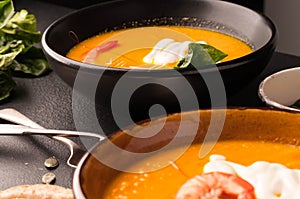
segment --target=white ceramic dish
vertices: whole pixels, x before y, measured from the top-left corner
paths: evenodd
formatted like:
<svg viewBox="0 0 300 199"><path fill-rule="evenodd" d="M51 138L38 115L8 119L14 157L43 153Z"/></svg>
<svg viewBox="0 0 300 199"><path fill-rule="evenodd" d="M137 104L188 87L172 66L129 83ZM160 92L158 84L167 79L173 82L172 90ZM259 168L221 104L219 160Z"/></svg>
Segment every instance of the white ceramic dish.
<svg viewBox="0 0 300 199"><path fill-rule="evenodd" d="M281 109L300 112L300 109L292 108L290 106L300 99L300 67L294 67L296 68L286 69L278 72L271 75L262 81L259 87L259 97L269 106Z"/></svg>

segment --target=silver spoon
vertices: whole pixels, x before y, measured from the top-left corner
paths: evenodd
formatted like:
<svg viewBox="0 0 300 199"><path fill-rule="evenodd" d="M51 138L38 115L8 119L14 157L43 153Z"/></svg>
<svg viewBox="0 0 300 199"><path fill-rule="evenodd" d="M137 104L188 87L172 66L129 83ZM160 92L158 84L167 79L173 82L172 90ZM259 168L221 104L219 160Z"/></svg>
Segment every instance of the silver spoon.
<svg viewBox="0 0 300 199"><path fill-rule="evenodd" d="M23 125L23 126L14 125L16 126L10 128L15 128L12 132L16 132L17 128L22 129L20 128L31 127L26 129L28 130L26 131L33 130L36 132L33 134L40 134L47 135L48 137L58 141L68 146L70 151L70 155L67 161L67 164L71 167L76 168L78 163L86 152L86 150L82 149L78 144L71 140L65 137L59 136L60 135L64 135L69 134L65 132L72 132L74 137L75 134L78 135L78 132L66 131L61 131L57 130L55 131L60 131L56 133L52 132L56 130L47 130L24 115L16 110L11 108L0 109L0 119L2 119L16 124ZM87 133L89 137L97 137L100 139L105 138L97 134L83 132L87 137ZM7 132L6 130L6 135L12 135L17 133L12 133L8 134L8 130ZM22 135L27 134L25 133L21 133ZM45 133L40 133L43 131ZM26 133L29 134L31 133Z"/></svg>
<svg viewBox="0 0 300 199"><path fill-rule="evenodd" d="M38 135L57 136L81 136L98 138L103 141L104 137L95 133L85 132L78 131L60 130L52 129L38 128L34 128L21 125L9 124L0 124L0 135Z"/></svg>

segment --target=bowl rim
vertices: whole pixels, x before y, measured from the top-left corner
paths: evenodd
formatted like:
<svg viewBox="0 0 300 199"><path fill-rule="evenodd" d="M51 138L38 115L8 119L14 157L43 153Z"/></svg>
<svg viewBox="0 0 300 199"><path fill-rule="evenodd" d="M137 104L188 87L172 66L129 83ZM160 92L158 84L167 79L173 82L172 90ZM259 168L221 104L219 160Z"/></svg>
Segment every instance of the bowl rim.
<svg viewBox="0 0 300 199"><path fill-rule="evenodd" d="M64 64L68 67L76 70L82 68L89 70L100 71L107 70L117 72L122 72L124 73L129 71L135 73L155 73L171 75L178 75L178 72L186 75L190 75L194 74L199 71L206 73L210 72L221 71L229 69L234 68L241 62L247 62L247 60L254 58L271 45L277 42L278 33L275 25L271 19L267 16L259 11L253 10L244 6L230 2L224 1L195 0L190 0L197 2L197 1L213 3L214 4L226 4L230 6L234 6L245 9L249 11L254 13L263 19L266 25L271 30L271 35L267 42L263 46L244 56L231 60L221 63L216 64L215 67L211 67L207 66L200 69L182 69L178 70L172 69L157 70L149 69L135 69L115 68L84 63L79 61L74 60L58 53L52 49L50 47L47 42L47 38L51 29L55 28L55 26L63 21L68 18L72 16L98 6L107 5L125 1L127 0L113 0L106 2L102 2L79 9L71 12L59 18L50 24L43 33L42 36L41 42L43 50L53 59Z"/></svg>
<svg viewBox="0 0 300 199"><path fill-rule="evenodd" d="M281 70L270 75L265 78L259 85L258 94L260 99L268 105L272 107L276 107L276 108L285 110L292 111L300 112L300 110L298 109L287 106L280 103L271 99L265 91L265 86L268 82L272 81L275 77L279 75L296 71L300 71L300 67L296 67L298 66L295 67Z"/></svg>

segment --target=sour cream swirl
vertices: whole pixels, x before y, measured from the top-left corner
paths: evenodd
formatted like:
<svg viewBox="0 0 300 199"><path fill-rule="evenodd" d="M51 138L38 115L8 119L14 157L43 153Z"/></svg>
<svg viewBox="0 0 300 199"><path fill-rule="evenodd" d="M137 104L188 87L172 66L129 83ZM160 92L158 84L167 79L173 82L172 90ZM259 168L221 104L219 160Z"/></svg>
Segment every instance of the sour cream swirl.
<svg viewBox="0 0 300 199"><path fill-rule="evenodd" d="M150 53L149 53L143 58L143 62L148 64L159 65L163 65L163 66L176 63L178 62L187 55L188 51L188 46L191 42L192 41L176 42L174 39L166 38L157 42L155 46L153 48ZM207 43L203 41L200 41L196 43L200 43L205 44Z"/></svg>

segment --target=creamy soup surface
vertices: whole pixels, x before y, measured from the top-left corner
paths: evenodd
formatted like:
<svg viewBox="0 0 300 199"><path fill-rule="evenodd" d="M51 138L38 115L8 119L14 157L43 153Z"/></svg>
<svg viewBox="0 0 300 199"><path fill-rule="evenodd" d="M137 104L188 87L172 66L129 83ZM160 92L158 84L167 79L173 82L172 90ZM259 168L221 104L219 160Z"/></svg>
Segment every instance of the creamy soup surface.
<svg viewBox="0 0 300 199"><path fill-rule="evenodd" d="M111 199L113 198L118 199L124 198L129 199L148 199L158 198L165 199L170 198L175 198L176 194L182 185L188 180L196 176L205 172L204 166L208 170L214 170L216 166L210 166L215 162L210 162L209 158L216 154L217 157L226 157L226 161L230 161L230 164L237 165L232 167L235 171L239 171L245 168L256 166L254 169L267 176L262 176L262 179L275 178L277 174L277 180L284 180L274 187L268 188L273 183L267 183L262 187L256 184L257 194L272 195L270 198L291 198L291 196L287 196L283 194L282 182L287 182L287 187L291 186L293 180L299 183L300 167L300 148L295 146L269 142L259 141L241 141L226 141L218 142L210 153L205 158L201 159L199 157L200 144L193 145L177 160L166 167L152 172L141 172L140 174L126 173L121 173L117 175L105 189L104 198ZM133 166L138 171L143 165L153 161L157 158L155 156L150 160L138 163ZM167 151L164 153L160 154L160 158L164 156L167 160L174 151ZM268 165L264 167L261 166L257 167L257 163ZM256 175L250 172L250 178ZM286 176L287 180L278 175ZM218 163L218 166L223 165ZM289 195L292 192L288 191Z"/></svg>
<svg viewBox="0 0 300 199"><path fill-rule="evenodd" d="M71 49L66 56L75 60L103 66L123 68L141 68L168 69L173 68L177 64L179 60L186 56L188 43L194 43L198 42L207 44L227 54L227 57L221 60L223 62L241 57L252 52L253 50L248 44L234 37L217 32L198 28L178 26L153 26L148 27L143 27L119 30L100 34L86 40L80 43ZM149 54L154 51L160 47L162 49L160 54L149 59ZM148 59L146 58L148 54Z"/></svg>

